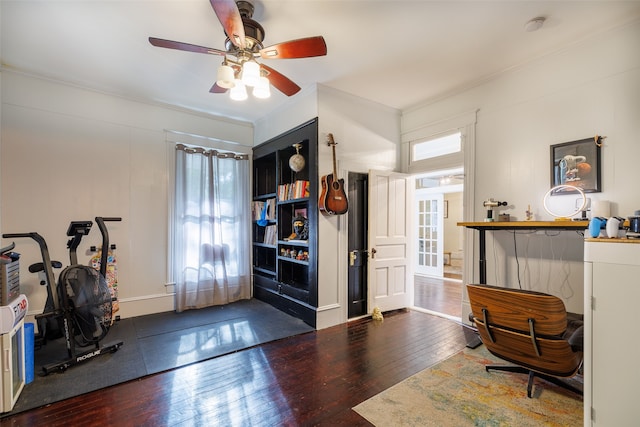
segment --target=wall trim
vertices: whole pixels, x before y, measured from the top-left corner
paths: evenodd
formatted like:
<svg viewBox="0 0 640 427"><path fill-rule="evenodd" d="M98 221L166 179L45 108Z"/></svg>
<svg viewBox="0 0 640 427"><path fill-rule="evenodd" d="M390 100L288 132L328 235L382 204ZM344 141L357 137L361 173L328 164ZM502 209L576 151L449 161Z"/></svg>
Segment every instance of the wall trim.
<svg viewBox="0 0 640 427"><path fill-rule="evenodd" d="M432 137L434 135L444 133L465 127L471 123L475 124L476 122L479 109L460 113L453 116L427 123L422 124L410 130L403 130L401 137L401 143L406 144L420 139Z"/></svg>
<svg viewBox="0 0 640 427"><path fill-rule="evenodd" d="M245 144L238 142L207 136L169 129L164 129L166 142L175 143L183 143L202 146L204 143L208 147L222 149L243 153L252 153L253 145Z"/></svg>
<svg viewBox="0 0 640 427"><path fill-rule="evenodd" d="M330 304L322 306L317 308L318 313L319 312L337 309L341 307L341 305L337 303L333 303L335 304Z"/></svg>

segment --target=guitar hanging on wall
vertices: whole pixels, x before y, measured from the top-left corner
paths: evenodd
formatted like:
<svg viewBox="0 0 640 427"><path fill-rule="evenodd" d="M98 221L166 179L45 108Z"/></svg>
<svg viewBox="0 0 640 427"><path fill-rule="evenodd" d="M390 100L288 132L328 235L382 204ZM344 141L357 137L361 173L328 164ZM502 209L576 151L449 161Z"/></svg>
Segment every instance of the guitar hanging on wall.
<svg viewBox="0 0 640 427"><path fill-rule="evenodd" d="M336 143L331 132L328 135L327 145L332 146L333 162L333 173L323 176L321 180L322 190L318 204L319 210L325 215L338 215L345 214L348 210L348 202L344 187L344 179L337 179L335 147Z"/></svg>

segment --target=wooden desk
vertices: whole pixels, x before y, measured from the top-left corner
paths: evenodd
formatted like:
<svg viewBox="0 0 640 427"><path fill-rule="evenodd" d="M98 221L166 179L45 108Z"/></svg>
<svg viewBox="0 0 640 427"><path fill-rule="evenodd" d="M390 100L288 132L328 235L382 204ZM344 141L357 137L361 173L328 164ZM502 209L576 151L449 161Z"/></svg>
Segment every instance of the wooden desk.
<svg viewBox="0 0 640 427"><path fill-rule="evenodd" d="M589 221L511 221L507 222L458 222L456 225L479 230L479 278L481 284L486 284L486 230L544 230L548 229L565 231L568 230L584 230L588 228Z"/></svg>

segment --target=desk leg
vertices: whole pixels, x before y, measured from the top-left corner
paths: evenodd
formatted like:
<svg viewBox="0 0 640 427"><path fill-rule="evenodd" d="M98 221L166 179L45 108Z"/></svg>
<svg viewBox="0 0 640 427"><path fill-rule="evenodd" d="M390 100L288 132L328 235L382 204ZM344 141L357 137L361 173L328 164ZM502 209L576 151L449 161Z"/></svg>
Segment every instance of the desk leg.
<svg viewBox="0 0 640 427"><path fill-rule="evenodd" d="M480 284L486 284L486 230L480 228L479 233L479 274Z"/></svg>

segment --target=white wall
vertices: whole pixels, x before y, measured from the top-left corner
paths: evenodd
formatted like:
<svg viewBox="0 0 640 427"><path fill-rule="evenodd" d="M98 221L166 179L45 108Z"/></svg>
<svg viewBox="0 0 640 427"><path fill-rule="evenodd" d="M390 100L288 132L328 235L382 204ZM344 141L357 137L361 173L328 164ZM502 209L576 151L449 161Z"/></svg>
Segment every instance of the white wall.
<svg viewBox="0 0 640 427"><path fill-rule="evenodd" d="M446 251L454 253L462 250L462 231L457 225L458 222L462 221L463 203L463 193L455 192L457 193L446 193L444 196L444 200L448 201L448 217L444 219L444 251Z"/></svg>
<svg viewBox="0 0 640 427"><path fill-rule="evenodd" d="M166 130L171 130L237 142L251 148L253 140L253 126L249 123L237 122L159 105L139 102L10 72L4 72L2 89L1 204L2 233L37 231L46 238L52 257L68 265L66 228L71 220L93 220L95 216L118 216L123 218L122 223L108 223L111 240L117 247L121 317L127 317L173 309L172 287L166 286L168 210L168 173L172 151ZM42 312L46 295L44 288L38 285L37 277L26 270L29 264L41 261L37 245L31 239L18 239L16 251L21 253L21 274L22 292L28 296L31 314ZM79 248L79 261L85 264L89 257L85 250L100 243L100 232L95 228ZM205 139L201 145L209 145ZM4 238L3 245L10 243Z"/></svg>
<svg viewBox="0 0 640 427"><path fill-rule="evenodd" d="M314 86L313 88L303 90L294 97L289 98L288 102L272 113L255 122L254 131L254 145L258 145L267 141L308 121L318 117L318 110L317 91Z"/></svg>
<svg viewBox="0 0 640 427"><path fill-rule="evenodd" d="M398 170L400 126L400 111L326 87L320 86L319 94L319 175L323 176L333 171L332 149L326 144L328 133L332 133L337 144L336 149L338 176L345 179L345 186L348 186L348 171L366 173L371 169L384 170ZM320 215L318 227L320 240L318 279L319 287L319 307L318 322L319 328L347 322L348 318L347 305L348 239L347 219L346 215L325 217Z"/></svg>
<svg viewBox="0 0 640 427"><path fill-rule="evenodd" d="M529 203L537 220L552 220L542 206L543 196L550 186L550 145L600 135L608 136L602 150L602 193L591 194L592 200L611 200L612 214L627 216L640 207L636 183L640 178L637 160L640 156L640 51L640 21L599 35L591 39L541 59L473 88L404 112L402 122L403 133L479 108L476 128L475 199L478 203L491 197L509 202L514 208L505 212L522 220ZM520 279L524 287L551 292L562 296L569 311L582 312L583 279L582 262L582 238L571 231L557 237L537 236L518 236L518 248ZM517 287L518 269L513 250L513 235L500 232L488 237L488 258L497 255L499 262L488 261L488 282ZM483 221L484 208L476 206L476 221ZM467 283L478 279L466 277ZM471 262L477 263L477 254Z"/></svg>

